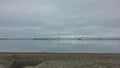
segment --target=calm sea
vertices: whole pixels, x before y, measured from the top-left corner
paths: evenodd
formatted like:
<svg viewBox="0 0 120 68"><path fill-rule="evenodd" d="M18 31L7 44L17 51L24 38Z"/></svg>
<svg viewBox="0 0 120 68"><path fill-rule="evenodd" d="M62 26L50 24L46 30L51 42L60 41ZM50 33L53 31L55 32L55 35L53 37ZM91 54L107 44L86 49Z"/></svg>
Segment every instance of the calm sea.
<svg viewBox="0 0 120 68"><path fill-rule="evenodd" d="M72 53L70 52L75 53L73 52L78 53L120 53L120 40L0 40L0 52L63 52Z"/></svg>

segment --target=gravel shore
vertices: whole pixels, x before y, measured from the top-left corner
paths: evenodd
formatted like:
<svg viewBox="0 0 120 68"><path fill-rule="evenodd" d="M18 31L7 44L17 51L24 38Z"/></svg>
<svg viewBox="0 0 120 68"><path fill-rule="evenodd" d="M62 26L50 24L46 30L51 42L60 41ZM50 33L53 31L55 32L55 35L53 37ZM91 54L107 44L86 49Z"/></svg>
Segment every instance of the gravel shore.
<svg viewBox="0 0 120 68"><path fill-rule="evenodd" d="M0 53L0 68L120 68L120 54L111 53L107 54L109 53Z"/></svg>

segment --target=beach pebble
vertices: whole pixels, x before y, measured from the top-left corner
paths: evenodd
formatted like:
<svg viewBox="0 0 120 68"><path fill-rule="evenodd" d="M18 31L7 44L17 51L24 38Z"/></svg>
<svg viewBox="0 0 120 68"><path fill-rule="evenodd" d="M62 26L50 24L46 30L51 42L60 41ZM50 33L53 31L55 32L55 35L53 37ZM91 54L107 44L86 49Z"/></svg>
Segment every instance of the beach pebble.
<svg viewBox="0 0 120 68"><path fill-rule="evenodd" d="M6 68L4 65L0 64L0 68Z"/></svg>

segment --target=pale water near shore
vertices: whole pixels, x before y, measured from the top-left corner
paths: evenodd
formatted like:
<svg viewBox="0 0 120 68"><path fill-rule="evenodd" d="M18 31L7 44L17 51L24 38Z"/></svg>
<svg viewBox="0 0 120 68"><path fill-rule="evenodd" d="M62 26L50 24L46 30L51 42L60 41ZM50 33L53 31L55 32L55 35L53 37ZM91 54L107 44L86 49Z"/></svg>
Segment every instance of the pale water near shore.
<svg viewBox="0 0 120 68"><path fill-rule="evenodd" d="M120 40L0 40L0 52L59 52L76 53L76 52L79 53L120 53Z"/></svg>

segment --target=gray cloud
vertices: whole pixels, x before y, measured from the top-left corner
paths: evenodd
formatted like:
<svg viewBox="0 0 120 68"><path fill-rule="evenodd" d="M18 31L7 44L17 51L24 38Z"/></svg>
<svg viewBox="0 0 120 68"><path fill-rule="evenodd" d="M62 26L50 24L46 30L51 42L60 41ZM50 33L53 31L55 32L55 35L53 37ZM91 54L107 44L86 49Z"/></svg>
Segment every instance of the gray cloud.
<svg viewBox="0 0 120 68"><path fill-rule="evenodd" d="M86 0L44 0L10 0L12 1L6 0L1 0L0 3L0 36L3 37L32 37L36 36L38 37L45 36L64 35L80 35L87 34L85 35L94 34L118 34L119 36L120 32L119 30L120 28L120 23L119 25L120 19L119 21L120 15L119 0Z"/></svg>

